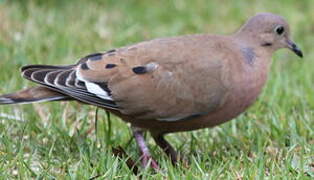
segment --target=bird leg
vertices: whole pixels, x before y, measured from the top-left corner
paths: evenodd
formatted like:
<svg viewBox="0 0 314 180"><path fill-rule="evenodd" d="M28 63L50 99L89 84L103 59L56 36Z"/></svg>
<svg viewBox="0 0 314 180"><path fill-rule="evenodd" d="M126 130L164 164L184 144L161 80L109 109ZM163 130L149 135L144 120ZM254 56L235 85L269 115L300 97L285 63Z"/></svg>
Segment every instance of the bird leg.
<svg viewBox="0 0 314 180"><path fill-rule="evenodd" d="M177 154L173 147L165 140L163 135L160 134L156 135L152 134L153 137L157 145L162 148L162 150L168 155L171 160L172 164L174 165L176 164L178 160L177 158Z"/></svg>
<svg viewBox="0 0 314 180"><path fill-rule="evenodd" d="M140 150L141 155L141 159L142 165L143 167L147 167L149 165L155 170L157 171L160 170L160 169L157 163L151 156L148 148L145 142L144 136L143 135L143 131L137 128L134 128L133 126L132 131L133 129L133 134Z"/></svg>

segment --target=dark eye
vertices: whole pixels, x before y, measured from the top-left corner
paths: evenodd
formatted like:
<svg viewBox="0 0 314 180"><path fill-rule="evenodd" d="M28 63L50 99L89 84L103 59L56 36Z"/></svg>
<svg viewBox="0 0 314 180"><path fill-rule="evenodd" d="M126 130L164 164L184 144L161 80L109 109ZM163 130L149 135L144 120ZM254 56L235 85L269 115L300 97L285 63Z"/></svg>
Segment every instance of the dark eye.
<svg viewBox="0 0 314 180"><path fill-rule="evenodd" d="M285 30L283 26L278 26L275 28L275 32L279 35L282 35L283 34Z"/></svg>

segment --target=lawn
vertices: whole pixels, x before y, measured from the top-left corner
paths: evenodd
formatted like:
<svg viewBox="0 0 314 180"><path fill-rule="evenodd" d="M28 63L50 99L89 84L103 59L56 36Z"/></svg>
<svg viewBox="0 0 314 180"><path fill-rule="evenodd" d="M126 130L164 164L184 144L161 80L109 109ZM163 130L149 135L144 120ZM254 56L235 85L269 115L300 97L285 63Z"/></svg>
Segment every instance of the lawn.
<svg viewBox="0 0 314 180"><path fill-rule="evenodd" d="M33 84L23 79L19 73L19 67L28 64L71 64L81 57L93 52L102 51L154 38L196 33L213 33L226 34L234 32L248 18L259 12L272 12L282 15L290 23L293 40L300 46L304 53L304 58L301 60L288 50L280 50L273 57L272 71L266 87L256 103L245 113L236 119L214 128L168 135L167 139L188 158L188 164L180 164L176 167L172 166L169 160L155 144L148 133L147 138L152 153L162 168L161 172L155 173L149 169L141 169L138 176L135 176L125 163L126 158L121 159L113 155L111 148L121 146L133 160L138 158L138 150L127 125L114 116L108 117L102 109L97 112L95 107L78 104L74 102L57 102L26 105L0 106L0 179L87 179L95 177L99 179L137 179L140 175L144 179L306 179L314 179L314 24L314 2L310 0L295 1L289 0L246 1L206 0L183 1L177 0L168 1L122 0L101 1L73 0L62 1L42 0L0 0L0 94L8 93Z"/></svg>

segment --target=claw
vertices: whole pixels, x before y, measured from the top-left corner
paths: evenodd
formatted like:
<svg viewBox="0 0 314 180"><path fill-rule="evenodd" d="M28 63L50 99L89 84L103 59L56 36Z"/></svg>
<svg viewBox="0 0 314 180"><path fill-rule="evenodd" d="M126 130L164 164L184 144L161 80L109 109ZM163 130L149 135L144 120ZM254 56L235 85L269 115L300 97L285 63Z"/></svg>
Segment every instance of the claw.
<svg viewBox="0 0 314 180"><path fill-rule="evenodd" d="M143 155L141 158L142 165L144 168L148 166L149 166L156 171L156 172L160 170L160 168L158 164L151 156L147 155Z"/></svg>

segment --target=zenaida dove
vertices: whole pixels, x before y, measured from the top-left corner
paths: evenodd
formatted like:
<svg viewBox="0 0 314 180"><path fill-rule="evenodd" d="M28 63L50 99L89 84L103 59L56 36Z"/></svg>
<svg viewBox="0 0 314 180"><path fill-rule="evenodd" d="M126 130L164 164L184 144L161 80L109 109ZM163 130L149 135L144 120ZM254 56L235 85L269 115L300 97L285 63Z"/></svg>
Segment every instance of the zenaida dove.
<svg viewBox="0 0 314 180"><path fill-rule="evenodd" d="M174 163L177 161L177 155L174 149L164 138L165 134L174 132L195 130L214 126L233 119L246 110L257 98L266 82L270 67L272 54L277 50L283 48L290 49L299 56L303 56L301 50L290 39L290 30L286 21L280 16L269 13L260 13L250 19L235 33L231 35L218 35L202 34L156 39L135 44L103 52L91 54L81 59L76 64L64 66L38 65L29 65L21 68L23 77L38 84L37 86L11 94L0 96L0 104L12 104L62 100L73 100L100 107L118 116L123 120L130 123L136 140L140 149L143 166L147 166L150 161L150 166L155 169L159 168L156 162L152 158L146 145L143 135L143 131L149 131L154 139L157 145L161 147Z"/></svg>

